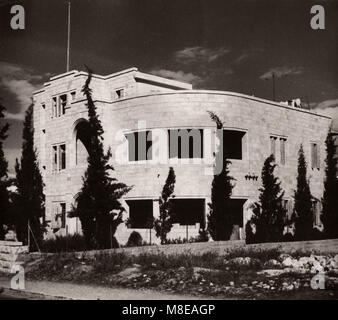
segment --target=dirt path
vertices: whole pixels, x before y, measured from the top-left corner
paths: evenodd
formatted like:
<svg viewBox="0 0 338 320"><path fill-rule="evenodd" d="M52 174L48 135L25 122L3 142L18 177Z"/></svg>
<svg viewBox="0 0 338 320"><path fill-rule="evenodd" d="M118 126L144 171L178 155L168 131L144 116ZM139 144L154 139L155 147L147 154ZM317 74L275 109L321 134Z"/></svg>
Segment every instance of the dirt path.
<svg viewBox="0 0 338 320"><path fill-rule="evenodd" d="M185 295L180 295L160 292L158 291L145 289L143 290L139 290L124 288L110 288L98 286L68 283L64 283L44 281L35 281L25 280L25 292L45 295L50 296L81 300L137 300L204 300L207 298ZM10 278L0 277L0 287L10 289Z"/></svg>

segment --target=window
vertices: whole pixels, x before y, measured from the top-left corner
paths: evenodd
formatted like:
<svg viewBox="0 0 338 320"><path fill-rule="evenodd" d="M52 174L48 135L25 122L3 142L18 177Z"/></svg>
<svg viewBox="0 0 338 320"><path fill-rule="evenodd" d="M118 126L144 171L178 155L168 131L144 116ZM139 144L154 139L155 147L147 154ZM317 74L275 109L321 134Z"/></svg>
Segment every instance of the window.
<svg viewBox="0 0 338 320"><path fill-rule="evenodd" d="M230 130L223 130L223 152L224 156L228 159L233 159L242 160L243 158L243 138L245 134L246 133L242 131Z"/></svg>
<svg viewBox="0 0 338 320"><path fill-rule="evenodd" d="M169 141L169 158L180 158L178 159L187 158L203 158L203 129L168 129Z"/></svg>
<svg viewBox="0 0 338 320"><path fill-rule="evenodd" d="M57 146L53 146L52 148L52 152L53 162L52 169L53 171L57 171L58 165L58 154L57 150L58 148Z"/></svg>
<svg viewBox="0 0 338 320"><path fill-rule="evenodd" d="M53 97L52 100L52 117L56 117L58 116L57 107L57 97Z"/></svg>
<svg viewBox="0 0 338 320"><path fill-rule="evenodd" d="M64 202L53 202L52 207L52 213L53 217L52 219L52 223L51 227L54 229L66 228L66 203Z"/></svg>
<svg viewBox="0 0 338 320"><path fill-rule="evenodd" d="M71 94L71 101L75 101L76 97L76 91L72 91Z"/></svg>
<svg viewBox="0 0 338 320"><path fill-rule="evenodd" d="M129 223L128 227L131 228L137 228L144 229L149 228L152 226L153 216L153 201L151 200L128 200L126 201L129 207Z"/></svg>
<svg viewBox="0 0 338 320"><path fill-rule="evenodd" d="M290 199L283 199L282 202L283 208L285 209L286 213L286 217L289 221L292 217L293 211L293 201Z"/></svg>
<svg viewBox="0 0 338 320"><path fill-rule="evenodd" d="M205 224L205 199L172 199L172 206L174 214L173 219L173 223L177 223L181 225L195 225L196 223L200 223L200 227L203 228Z"/></svg>
<svg viewBox="0 0 338 320"><path fill-rule="evenodd" d="M280 164L285 165L286 161L286 140L288 139L284 138L280 138L279 141L280 139Z"/></svg>
<svg viewBox="0 0 338 320"><path fill-rule="evenodd" d="M60 203L61 213L61 228L65 228L66 226L66 203L62 202L64 203Z"/></svg>
<svg viewBox="0 0 338 320"><path fill-rule="evenodd" d="M140 132L136 132L130 133L125 135L128 141L128 149L129 161L134 161L151 160L152 158L152 152L151 148L152 144L152 138L151 131L138 131Z"/></svg>
<svg viewBox="0 0 338 320"><path fill-rule="evenodd" d="M115 90L115 99L120 99L124 98L125 94L124 89L117 89L119 90Z"/></svg>
<svg viewBox="0 0 338 320"><path fill-rule="evenodd" d="M60 155L59 156L60 160L59 163L60 161L59 165L60 163L59 169L62 170L66 168L66 146L67 145L63 144L59 146L59 151Z"/></svg>
<svg viewBox="0 0 338 320"><path fill-rule="evenodd" d="M52 100L52 117L60 117L60 116L65 114L68 102L68 98L67 94L61 94L63 95L53 97Z"/></svg>
<svg viewBox="0 0 338 320"><path fill-rule="evenodd" d="M276 158L276 145L277 137L273 136L270 136L270 154L273 154Z"/></svg>
<svg viewBox="0 0 338 320"><path fill-rule="evenodd" d="M66 169L66 145L64 144L58 144L60 145L56 145L52 146L52 170L53 172L60 171Z"/></svg>
<svg viewBox="0 0 338 320"><path fill-rule="evenodd" d="M64 94L59 97L59 116L65 114L65 110L67 105L67 94Z"/></svg>
<svg viewBox="0 0 338 320"><path fill-rule="evenodd" d="M321 226L321 219L320 219L322 207L321 206L321 202L317 200L313 200L312 203L313 221L313 225L316 226Z"/></svg>
<svg viewBox="0 0 338 320"><path fill-rule="evenodd" d="M41 104L42 109L45 109L45 104L43 104L45 103Z"/></svg>
<svg viewBox="0 0 338 320"><path fill-rule="evenodd" d="M312 169L320 169L319 152L318 144L316 143L311 143L311 165Z"/></svg>

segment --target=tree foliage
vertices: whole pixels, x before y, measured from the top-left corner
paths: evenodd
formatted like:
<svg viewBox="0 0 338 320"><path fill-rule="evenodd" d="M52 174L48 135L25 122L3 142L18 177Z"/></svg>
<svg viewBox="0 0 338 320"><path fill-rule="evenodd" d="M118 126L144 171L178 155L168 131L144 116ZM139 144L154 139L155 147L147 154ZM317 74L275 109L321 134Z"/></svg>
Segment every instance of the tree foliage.
<svg viewBox="0 0 338 320"><path fill-rule="evenodd" d="M114 169L109 163L111 156L110 148L107 152L104 151L103 140L103 134L104 132L96 111L96 107L92 97L92 91L89 86L92 78L92 71L88 69L88 77L82 90L87 100L89 132L88 166L83 178L83 184L77 199L77 206L72 209L70 216L76 216L80 218L83 232L86 242L87 248L109 248L118 225L124 221L122 217L124 209L120 201L121 197L132 189L123 183L119 182L111 174Z"/></svg>
<svg viewBox="0 0 338 320"><path fill-rule="evenodd" d="M27 236L28 226L28 222L33 234L31 236L40 244L43 238L43 234L45 230L42 220L45 213L45 197L43 191L43 182L37 159L36 151L34 147L33 113L34 107L32 103L28 108L25 115L23 134L22 152L20 162L17 158L15 167L16 175L16 182L17 190L14 195L13 204L14 208L13 212L15 216L14 218L18 240L24 243L28 242ZM31 249L36 249L34 239L31 243Z"/></svg>
<svg viewBox="0 0 338 320"><path fill-rule="evenodd" d="M260 189L259 202L254 206L253 215L251 219L251 223L254 224L256 230L255 233L250 235L254 242L277 242L282 240L286 217L286 210L284 209L282 200L284 195L284 192L281 187L281 183L274 173L276 166L274 155L270 155L265 161L262 170L262 185Z"/></svg>
<svg viewBox="0 0 338 320"><path fill-rule="evenodd" d="M161 244L165 244L167 235L170 232L173 224L173 203L171 200L174 196L174 192L176 180L174 169L170 167L166 181L163 187L163 189L159 198L159 209L160 213L158 218L154 220L154 227L156 232L156 236L161 239Z"/></svg>
<svg viewBox="0 0 338 320"><path fill-rule="evenodd" d="M337 170L336 147L335 142L331 130L328 133L325 143L326 145L326 161L325 178L324 184L323 203L322 201L323 209L321 219L323 223L324 227L324 234L326 238L338 238L338 187Z"/></svg>
<svg viewBox="0 0 338 320"><path fill-rule="evenodd" d="M213 240L229 240L233 226L233 219L230 210L230 199L233 187L232 182L234 179L229 173L229 166L231 162L225 158L223 150L223 124L219 118L215 113L208 111L211 120L216 123L216 134L220 144L215 154L215 171L212 183L211 192L211 203L209 203L208 224L208 231Z"/></svg>
<svg viewBox="0 0 338 320"><path fill-rule="evenodd" d="M313 218L312 201L312 197L310 189L309 182L307 178L307 165L302 145L300 145L298 156L298 165L297 184L297 188L294 195L294 199L295 201L293 218L295 225L295 238L298 240L307 240L311 239L312 232L313 228Z"/></svg>
<svg viewBox="0 0 338 320"><path fill-rule="evenodd" d="M4 142L7 137L7 133L9 128L9 123L4 123L6 124L0 126L0 239L3 239L4 235L4 225L6 221L6 215L8 214L9 204L9 194L7 189L8 183L7 179L8 177L8 163L5 157L3 147ZM0 120L4 117L5 107L0 104Z"/></svg>

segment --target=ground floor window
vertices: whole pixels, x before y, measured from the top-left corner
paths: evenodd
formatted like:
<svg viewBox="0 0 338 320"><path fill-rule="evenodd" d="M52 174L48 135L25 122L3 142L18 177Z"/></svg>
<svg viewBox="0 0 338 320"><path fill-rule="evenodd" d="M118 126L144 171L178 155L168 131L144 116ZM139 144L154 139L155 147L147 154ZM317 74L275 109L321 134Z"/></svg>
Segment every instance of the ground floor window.
<svg viewBox="0 0 338 320"><path fill-rule="evenodd" d="M138 229L136 228L143 229L149 228L152 224L153 214L153 201L151 200L128 200L126 201L129 207L129 216L128 227L131 228Z"/></svg>
<svg viewBox="0 0 338 320"><path fill-rule="evenodd" d="M182 225L195 225L196 223L200 223L200 227L203 228L205 227L205 199L173 199L173 211L174 213L173 222Z"/></svg>
<svg viewBox="0 0 338 320"><path fill-rule="evenodd" d="M66 226L66 203L64 202L53 202L52 205L52 228L55 229L65 228Z"/></svg>
<svg viewBox="0 0 338 320"><path fill-rule="evenodd" d="M313 200L312 203L313 221L313 225L319 227L317 226L321 226L321 220L320 215L321 217L322 206L321 202L317 200Z"/></svg>

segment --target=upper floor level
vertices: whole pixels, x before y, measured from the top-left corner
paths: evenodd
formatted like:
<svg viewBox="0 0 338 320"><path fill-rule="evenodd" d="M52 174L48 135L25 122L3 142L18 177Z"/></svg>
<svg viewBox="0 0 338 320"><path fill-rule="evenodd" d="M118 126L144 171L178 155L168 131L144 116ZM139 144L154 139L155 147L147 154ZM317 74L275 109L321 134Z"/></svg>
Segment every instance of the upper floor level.
<svg viewBox="0 0 338 320"><path fill-rule="evenodd" d="M105 76L93 74L91 85L94 100L108 102L112 102L128 98L151 94L181 90L191 90L193 85L153 75L140 72L137 68L131 68ZM51 77L49 81L45 83L41 89L33 93L34 102L35 101L42 105L44 109L49 110L51 117L59 117L65 114L74 102L75 103L85 99L82 93L82 88L88 76L87 72L72 70L72 71Z"/></svg>

